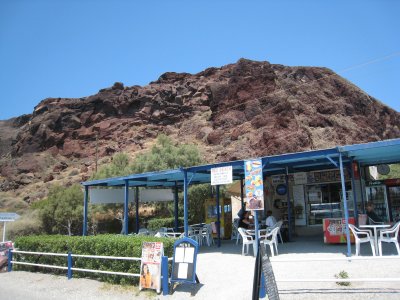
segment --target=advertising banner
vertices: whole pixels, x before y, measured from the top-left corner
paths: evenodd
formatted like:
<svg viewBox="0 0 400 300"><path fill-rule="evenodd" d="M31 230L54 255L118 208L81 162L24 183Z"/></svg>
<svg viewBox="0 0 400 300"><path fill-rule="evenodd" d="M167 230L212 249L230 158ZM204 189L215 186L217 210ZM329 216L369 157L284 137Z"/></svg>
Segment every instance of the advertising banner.
<svg viewBox="0 0 400 300"><path fill-rule="evenodd" d="M142 256L140 272L140 277L139 288L140 290L144 288L157 290L158 294L160 292L161 284L161 258L163 255L163 243L159 242L143 242L142 247Z"/></svg>
<svg viewBox="0 0 400 300"><path fill-rule="evenodd" d="M245 186L246 200L248 204L247 208L251 210L264 210L264 194L263 179L262 166L262 162L259 158L258 160L244 161L245 175Z"/></svg>
<svg viewBox="0 0 400 300"><path fill-rule="evenodd" d="M323 219L323 223L324 241L326 243L345 243L347 242L346 233L346 220L341 218L332 218L328 219ZM355 224L355 221L353 217L349 217L349 224ZM351 233L350 238L352 243L354 243L354 237Z"/></svg>

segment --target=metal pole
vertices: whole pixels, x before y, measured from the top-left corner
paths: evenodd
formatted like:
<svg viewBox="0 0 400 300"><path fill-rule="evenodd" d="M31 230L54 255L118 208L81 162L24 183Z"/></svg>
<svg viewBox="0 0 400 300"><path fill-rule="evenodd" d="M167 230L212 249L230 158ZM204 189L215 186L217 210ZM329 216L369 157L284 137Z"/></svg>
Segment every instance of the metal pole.
<svg viewBox="0 0 400 300"><path fill-rule="evenodd" d="M138 233L140 228L139 221L139 187L136 187L135 192L135 202L136 218L136 233Z"/></svg>
<svg viewBox="0 0 400 300"><path fill-rule="evenodd" d="M85 186L84 197L84 208L83 213L84 217L83 228L83 236L86 236L87 234L87 222L88 204L88 186Z"/></svg>
<svg viewBox="0 0 400 300"><path fill-rule="evenodd" d="M350 257L351 255L351 245L349 228L348 223L349 219L348 212L347 201L345 185L344 173L343 170L342 154L343 153L339 152L339 162L342 190L342 199L343 199L346 227L347 248L347 256Z"/></svg>
<svg viewBox="0 0 400 300"><path fill-rule="evenodd" d="M3 242L5 242L6 227L6 223L4 220L3 225Z"/></svg>
<svg viewBox="0 0 400 300"><path fill-rule="evenodd" d="M162 280L162 286L163 294L164 296L169 295L169 291L168 272L168 257L166 256L162 256L161 266Z"/></svg>
<svg viewBox="0 0 400 300"><path fill-rule="evenodd" d="M257 256L259 245L259 232L258 215L258 211L256 210L254 210L254 215L255 233L255 240L256 244L254 248L253 246L254 254L257 258Z"/></svg>
<svg viewBox="0 0 400 300"><path fill-rule="evenodd" d="M67 278L70 279L72 278L72 257L71 252L68 252L67 263L68 267L67 274Z"/></svg>
<svg viewBox="0 0 400 300"><path fill-rule="evenodd" d="M10 272L12 271L12 267L13 253L12 249L9 249L8 252L8 266L7 271Z"/></svg>
<svg viewBox="0 0 400 300"><path fill-rule="evenodd" d="M361 198L361 206L363 214L365 214L365 193L365 188L363 182L363 177L364 173L359 162L357 162L358 166L359 174L360 174L359 178L360 182Z"/></svg>
<svg viewBox="0 0 400 300"><path fill-rule="evenodd" d="M292 215L291 210L291 206L289 188L289 178L288 173L289 175L288 167L286 167L286 176L285 176L287 192L287 198L288 216L288 241L292 240L291 239L292 233L292 221L291 219Z"/></svg>
<svg viewBox="0 0 400 300"><path fill-rule="evenodd" d="M175 232L178 232L179 221L178 210L178 186L176 181L175 183L175 188L174 203L175 221L175 229L174 227Z"/></svg>
<svg viewBox="0 0 400 300"><path fill-rule="evenodd" d="M187 171L185 170L183 170L184 176L184 229L185 237L188 237L188 184Z"/></svg>
<svg viewBox="0 0 400 300"><path fill-rule="evenodd" d="M129 181L127 180L125 180L125 191L124 208L124 218L123 222L124 222L123 228L124 226L123 234L126 235L128 234L128 222L129 224L128 215L128 210L129 192Z"/></svg>
<svg viewBox="0 0 400 300"><path fill-rule="evenodd" d="M353 202L354 208L353 215L355 219L355 223L357 224L358 227L358 216L357 201L357 197L355 189L354 171L353 166L353 158L350 163L350 170L352 187L353 197Z"/></svg>
<svg viewBox="0 0 400 300"><path fill-rule="evenodd" d="M244 180L242 177L240 180L241 197L241 206L243 213L245 208L244 201Z"/></svg>
<svg viewBox="0 0 400 300"><path fill-rule="evenodd" d="M220 218L220 198L219 185L216 185L216 197L217 215L217 220L216 224L217 232L218 243L218 247L221 247L221 236L220 231L221 233L220 223L221 225Z"/></svg>

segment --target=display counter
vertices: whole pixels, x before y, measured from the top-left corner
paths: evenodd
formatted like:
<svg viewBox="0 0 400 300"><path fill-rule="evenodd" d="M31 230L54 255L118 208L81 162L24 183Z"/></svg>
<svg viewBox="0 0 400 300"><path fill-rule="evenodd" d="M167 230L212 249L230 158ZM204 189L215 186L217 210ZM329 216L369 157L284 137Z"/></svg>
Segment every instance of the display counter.
<svg viewBox="0 0 400 300"><path fill-rule="evenodd" d="M340 203L320 203L316 204L310 204L309 215L309 224L312 225L322 224L323 223L323 219L328 218L339 218L343 215L342 214L340 207Z"/></svg>
<svg viewBox="0 0 400 300"><path fill-rule="evenodd" d="M345 243L347 242L346 233L346 222L344 218L324 218L323 221L324 243ZM349 224L355 224L355 220L354 217L350 217L349 220ZM351 243L354 243L354 237L350 234Z"/></svg>

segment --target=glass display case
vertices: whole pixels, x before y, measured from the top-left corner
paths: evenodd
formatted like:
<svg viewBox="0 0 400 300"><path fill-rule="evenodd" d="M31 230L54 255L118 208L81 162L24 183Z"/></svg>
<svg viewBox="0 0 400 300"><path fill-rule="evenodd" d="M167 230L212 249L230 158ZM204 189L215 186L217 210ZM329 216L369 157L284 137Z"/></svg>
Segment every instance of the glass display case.
<svg viewBox="0 0 400 300"><path fill-rule="evenodd" d="M341 218L342 216L341 209L339 201L338 203L321 203L309 204L309 225L313 225L322 224L322 220L326 218Z"/></svg>

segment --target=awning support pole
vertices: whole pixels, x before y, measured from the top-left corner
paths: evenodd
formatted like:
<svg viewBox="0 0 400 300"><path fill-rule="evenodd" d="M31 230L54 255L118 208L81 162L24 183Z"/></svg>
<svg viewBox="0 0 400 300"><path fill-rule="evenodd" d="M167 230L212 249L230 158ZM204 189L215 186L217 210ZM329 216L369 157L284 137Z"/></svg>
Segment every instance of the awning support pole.
<svg viewBox="0 0 400 300"><path fill-rule="evenodd" d="M187 171L183 169L184 177L184 229L185 237L188 237L188 184Z"/></svg>
<svg viewBox="0 0 400 300"><path fill-rule="evenodd" d="M216 198L217 216L216 229L217 229L218 247L221 247L221 234L220 223L221 225L220 218L220 194L219 185L216 185Z"/></svg>
<svg viewBox="0 0 400 300"><path fill-rule="evenodd" d="M256 245L254 248L253 246L254 256L257 257L257 255L259 247L259 230L258 215L258 211L256 210L254 210L254 216L255 234L255 241Z"/></svg>
<svg viewBox="0 0 400 300"><path fill-rule="evenodd" d="M178 232L179 221L178 214L178 187L177 182L175 182L175 186L174 203L175 220L175 229L174 227L175 232Z"/></svg>
<svg viewBox="0 0 400 300"><path fill-rule="evenodd" d="M83 236L86 236L87 234L87 222L88 204L88 191L89 187L87 186L85 186L84 197L84 202L83 215L84 219L83 224Z"/></svg>
<svg viewBox="0 0 400 300"><path fill-rule="evenodd" d="M285 176L287 191L287 199L288 217L288 239L290 242L292 235L292 220L291 205L289 189L289 171L287 166L286 168L286 176Z"/></svg>
<svg viewBox="0 0 400 300"><path fill-rule="evenodd" d="M353 197L353 201L354 209L353 213L355 220L356 225L358 226L358 215L357 198L357 194L355 188L355 181L354 176L355 176L354 172L353 163L354 163L353 158L350 163L350 170L352 187Z"/></svg>
<svg viewBox="0 0 400 300"><path fill-rule="evenodd" d="M123 232L124 235L128 235L128 222L129 224L128 215L128 209L129 191L129 181L127 180L125 180L125 190L124 207L124 212L123 229L124 229Z"/></svg>
<svg viewBox="0 0 400 300"><path fill-rule="evenodd" d="M343 153L339 152L339 161L340 171L342 190L342 196L344 207L345 218L346 226L347 249L347 256L350 257L351 255L351 245L349 228L348 224L349 220L348 210L347 203L346 191L345 186L345 181L343 169L342 154Z"/></svg>
<svg viewBox="0 0 400 300"><path fill-rule="evenodd" d="M6 223L4 220L3 225L3 240L1 241L5 242L6 227Z"/></svg>
<svg viewBox="0 0 400 300"><path fill-rule="evenodd" d="M136 187L135 190L135 202L136 224L136 232L138 235L140 227L139 216L139 187Z"/></svg>
<svg viewBox="0 0 400 300"><path fill-rule="evenodd" d="M359 177L360 182L361 198L361 208L364 215L365 213L365 191L366 191L365 187L363 183L363 179L364 175L363 169L361 169L361 166L359 162L357 162L358 164L358 168L360 176Z"/></svg>
<svg viewBox="0 0 400 300"><path fill-rule="evenodd" d="M242 177L240 180L241 199L241 206L243 213L245 208L244 199L244 180Z"/></svg>

